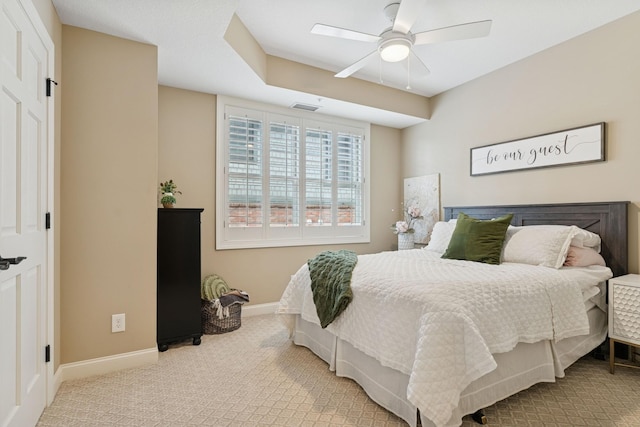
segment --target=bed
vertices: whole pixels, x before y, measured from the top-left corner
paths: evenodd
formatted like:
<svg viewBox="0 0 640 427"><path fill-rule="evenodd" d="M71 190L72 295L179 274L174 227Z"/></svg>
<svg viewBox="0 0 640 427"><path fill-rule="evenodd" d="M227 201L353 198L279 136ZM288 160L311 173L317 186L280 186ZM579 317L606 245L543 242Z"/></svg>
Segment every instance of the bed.
<svg viewBox="0 0 640 427"><path fill-rule="evenodd" d="M295 344L305 346L327 362L336 375L351 378L360 384L372 399L413 426L441 426L460 425L462 418L539 382L552 382L562 377L567 367L599 346L606 338L606 279L627 273L627 202L573 204L445 207L441 229L456 229L453 221L462 213L481 220L490 220L513 213L501 257L512 256L524 233L542 228L517 228L526 226L561 225L562 233L571 228L570 245L586 243L595 235L599 236L596 246L607 266L547 268L518 262L502 262L499 266L456 259L442 260L435 241L432 249L420 249L359 256L352 280L353 301L327 328L321 328L310 290L306 264L293 276L282 297L277 312L289 327Z"/></svg>

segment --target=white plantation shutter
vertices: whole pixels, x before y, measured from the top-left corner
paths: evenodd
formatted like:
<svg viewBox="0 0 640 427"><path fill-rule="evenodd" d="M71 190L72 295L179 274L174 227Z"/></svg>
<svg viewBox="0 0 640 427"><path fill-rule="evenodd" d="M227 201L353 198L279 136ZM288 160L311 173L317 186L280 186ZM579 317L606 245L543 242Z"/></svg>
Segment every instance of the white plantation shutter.
<svg viewBox="0 0 640 427"><path fill-rule="evenodd" d="M272 117L270 122L269 149L270 162L269 167L269 202L270 210L269 227L288 227L300 225L300 157L301 153L300 140L300 127L297 120L277 117Z"/></svg>
<svg viewBox="0 0 640 427"><path fill-rule="evenodd" d="M338 221L338 226L362 225L363 219L363 140L362 135L355 133L339 132L337 138L337 145L338 149L337 158L337 185L338 193L337 197Z"/></svg>
<svg viewBox="0 0 640 427"><path fill-rule="evenodd" d="M261 227L263 222L262 216L263 198L262 188L263 182L262 170L263 166L263 124L261 120L250 117L230 114L228 118L229 124L229 132L228 190L229 196L227 209L230 227Z"/></svg>
<svg viewBox="0 0 640 427"><path fill-rule="evenodd" d="M332 158L333 150L332 131L316 128L307 128L305 135L305 196L306 226L331 226L333 222L332 208L333 204L332 186L333 178L333 163Z"/></svg>
<svg viewBox="0 0 640 427"><path fill-rule="evenodd" d="M227 105L224 97L219 96L219 122L224 125L218 129L217 170L224 170L224 180L217 181L217 220L216 249L369 242L369 231L367 222L369 189L365 178L368 165L368 125L353 122L354 126L341 123L279 113L275 107L249 108Z"/></svg>

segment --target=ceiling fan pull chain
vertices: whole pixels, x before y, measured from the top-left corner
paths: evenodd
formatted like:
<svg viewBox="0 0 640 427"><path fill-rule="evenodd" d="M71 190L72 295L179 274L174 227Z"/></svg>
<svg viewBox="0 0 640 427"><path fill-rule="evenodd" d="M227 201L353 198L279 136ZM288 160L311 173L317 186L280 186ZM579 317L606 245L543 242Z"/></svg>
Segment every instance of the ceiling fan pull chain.
<svg viewBox="0 0 640 427"><path fill-rule="evenodd" d="M382 74L382 60L381 56L377 56L379 57L379 83L381 84L383 83Z"/></svg>

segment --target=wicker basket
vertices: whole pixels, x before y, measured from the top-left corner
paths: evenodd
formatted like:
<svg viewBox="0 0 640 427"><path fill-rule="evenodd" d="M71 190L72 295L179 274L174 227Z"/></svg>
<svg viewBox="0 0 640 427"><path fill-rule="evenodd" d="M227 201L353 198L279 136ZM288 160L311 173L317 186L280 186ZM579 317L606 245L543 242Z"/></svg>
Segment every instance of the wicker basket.
<svg viewBox="0 0 640 427"><path fill-rule="evenodd" d="M233 304L229 306L229 316L221 319L217 317L217 312L212 301L201 300L201 314L202 330L204 334L220 334L233 331L241 327L241 312L242 304Z"/></svg>

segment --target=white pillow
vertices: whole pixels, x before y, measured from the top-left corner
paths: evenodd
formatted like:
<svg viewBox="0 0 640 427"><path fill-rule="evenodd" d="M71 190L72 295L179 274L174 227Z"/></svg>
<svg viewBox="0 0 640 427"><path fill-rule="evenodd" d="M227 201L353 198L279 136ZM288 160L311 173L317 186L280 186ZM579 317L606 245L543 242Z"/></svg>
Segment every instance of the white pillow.
<svg viewBox="0 0 640 427"><path fill-rule="evenodd" d="M511 262L545 266L557 269L563 265L570 245L574 236L579 233L579 228L574 226L552 225L514 227L515 231L505 242L503 250L503 262Z"/></svg>
<svg viewBox="0 0 640 427"><path fill-rule="evenodd" d="M501 254L501 262L504 262L504 251L508 242L514 234L522 228L521 226L515 226L509 225L506 232Z"/></svg>
<svg viewBox="0 0 640 427"><path fill-rule="evenodd" d="M572 239L571 246L575 246L581 248L590 248L594 250L599 254L601 250L601 240L600 236L596 234L583 229L576 226L572 226L575 228L575 234Z"/></svg>
<svg viewBox="0 0 640 427"><path fill-rule="evenodd" d="M453 233L456 226L456 222L446 222L440 221L435 223L432 231L431 238L428 244L424 249L436 252L443 254L447 249Z"/></svg>

